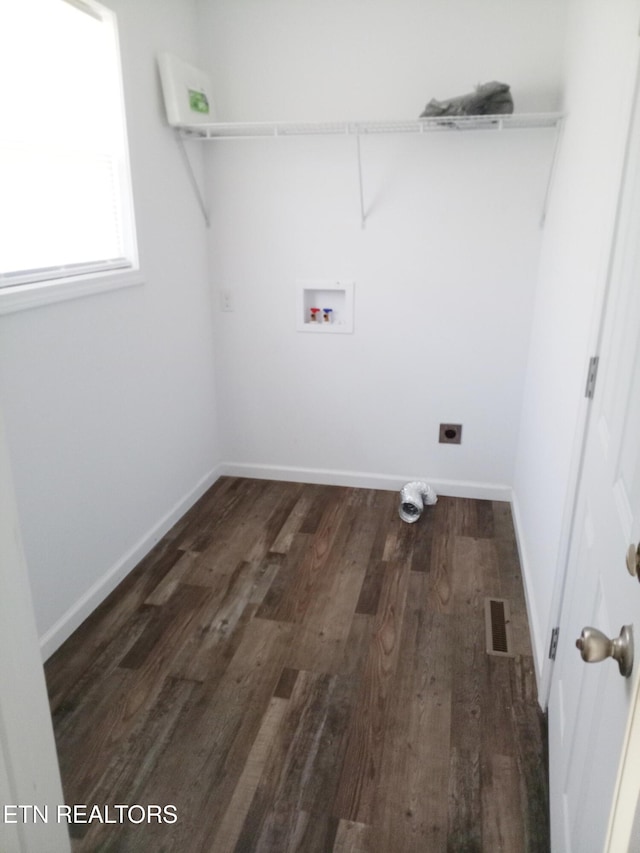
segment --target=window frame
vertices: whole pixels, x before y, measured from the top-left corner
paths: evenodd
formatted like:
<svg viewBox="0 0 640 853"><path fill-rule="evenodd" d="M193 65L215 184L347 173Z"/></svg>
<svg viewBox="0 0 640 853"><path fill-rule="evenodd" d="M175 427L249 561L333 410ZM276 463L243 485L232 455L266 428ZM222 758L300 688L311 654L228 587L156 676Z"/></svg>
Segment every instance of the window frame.
<svg viewBox="0 0 640 853"><path fill-rule="evenodd" d="M4 284L0 283L0 315L144 283L139 262L131 169L122 62L117 15L114 11L96 0L57 0L66 3L100 20L102 24L109 27L115 55L116 77L115 81L121 136L121 153L117 160L120 210L123 223L122 230L126 257L112 260L73 264L4 274Z"/></svg>

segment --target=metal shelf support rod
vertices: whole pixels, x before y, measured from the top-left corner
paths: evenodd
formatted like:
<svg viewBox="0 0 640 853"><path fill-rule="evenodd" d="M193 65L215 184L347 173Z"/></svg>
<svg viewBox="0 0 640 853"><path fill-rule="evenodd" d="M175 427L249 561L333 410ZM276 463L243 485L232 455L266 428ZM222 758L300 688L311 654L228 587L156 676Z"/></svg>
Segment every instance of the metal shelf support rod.
<svg viewBox="0 0 640 853"><path fill-rule="evenodd" d="M210 220L208 211L194 172L185 147L183 138L179 132L176 132L176 138L193 190L195 194L207 228L210 228Z"/></svg>
<svg viewBox="0 0 640 853"><path fill-rule="evenodd" d="M359 190L361 221L361 227L363 230L366 226L366 216L364 204L364 195L363 182L361 150L360 133L355 133L356 141L358 168Z"/></svg>

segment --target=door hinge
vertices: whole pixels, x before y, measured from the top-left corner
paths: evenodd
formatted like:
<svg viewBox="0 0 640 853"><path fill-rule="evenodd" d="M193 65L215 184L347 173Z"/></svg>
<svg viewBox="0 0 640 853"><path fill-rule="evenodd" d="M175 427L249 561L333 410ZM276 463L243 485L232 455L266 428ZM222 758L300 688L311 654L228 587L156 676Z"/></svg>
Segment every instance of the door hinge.
<svg viewBox="0 0 640 853"><path fill-rule="evenodd" d="M599 363L599 356L594 356L590 358L585 392L585 397L589 399L593 399Z"/></svg>
<svg viewBox="0 0 640 853"><path fill-rule="evenodd" d="M552 628L550 646L548 655L550 660L555 660L556 656L558 641L559 631L559 627Z"/></svg>

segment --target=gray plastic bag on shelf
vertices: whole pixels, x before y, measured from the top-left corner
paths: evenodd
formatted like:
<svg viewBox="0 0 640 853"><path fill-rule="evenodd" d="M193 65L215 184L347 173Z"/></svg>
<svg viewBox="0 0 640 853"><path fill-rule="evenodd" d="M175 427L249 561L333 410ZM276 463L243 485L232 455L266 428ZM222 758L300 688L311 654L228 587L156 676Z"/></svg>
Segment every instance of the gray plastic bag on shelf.
<svg viewBox="0 0 640 853"><path fill-rule="evenodd" d="M474 92L445 100L439 101L435 99L430 100L421 114L419 118L446 116L465 116L509 114L513 113L514 106L509 85L495 81L477 86Z"/></svg>

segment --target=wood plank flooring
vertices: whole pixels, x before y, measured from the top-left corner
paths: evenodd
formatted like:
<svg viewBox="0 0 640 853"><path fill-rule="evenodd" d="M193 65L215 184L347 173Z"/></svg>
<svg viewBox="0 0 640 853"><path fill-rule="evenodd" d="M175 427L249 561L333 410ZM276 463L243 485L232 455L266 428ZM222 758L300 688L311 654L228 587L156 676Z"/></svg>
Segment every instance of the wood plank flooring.
<svg viewBox="0 0 640 853"><path fill-rule="evenodd" d="M45 665L66 803L100 807L102 818L71 825L75 851L174 851L178 853L287 853L545 853L549 848L545 722L538 705L520 573L508 503L441 498L412 526L400 521L394 492L222 477ZM509 599L514 657L489 656L485 649L484 601L487 596ZM175 806L177 822L160 822L149 806ZM116 805L139 806L119 821Z"/></svg>

